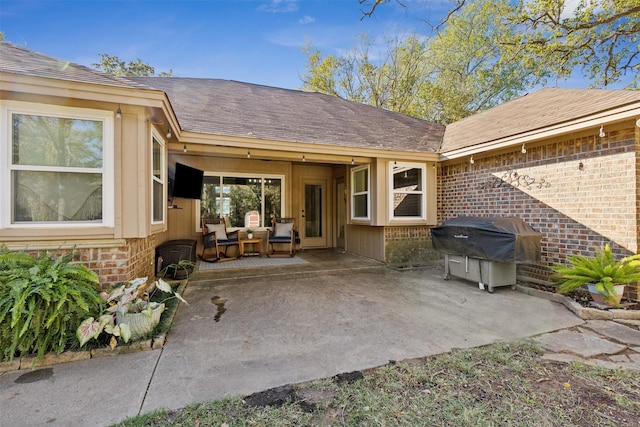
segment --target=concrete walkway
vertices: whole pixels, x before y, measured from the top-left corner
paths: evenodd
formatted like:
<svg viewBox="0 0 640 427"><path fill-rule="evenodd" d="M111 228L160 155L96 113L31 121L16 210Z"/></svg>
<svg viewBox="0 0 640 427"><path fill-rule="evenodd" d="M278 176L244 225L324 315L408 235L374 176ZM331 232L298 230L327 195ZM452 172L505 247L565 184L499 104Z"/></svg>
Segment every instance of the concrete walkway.
<svg viewBox="0 0 640 427"><path fill-rule="evenodd" d="M603 325L587 324L559 304L505 288L497 288L494 294L479 290L473 283L457 280L444 281L440 269L396 271L357 257L320 252L300 254L310 262L304 265L277 269L237 270L193 275L184 296L190 303L180 307L163 349L93 359L39 368L34 371L13 371L0 374L0 424L10 426L105 426L159 408L177 409L189 404L218 399L225 396L245 395L273 387L382 365L389 361L425 356L502 341L538 336L550 347L555 333L604 334ZM638 352L638 343L627 345L626 351ZM554 354L564 354L566 349L554 346ZM561 343L571 341L555 334Z"/></svg>

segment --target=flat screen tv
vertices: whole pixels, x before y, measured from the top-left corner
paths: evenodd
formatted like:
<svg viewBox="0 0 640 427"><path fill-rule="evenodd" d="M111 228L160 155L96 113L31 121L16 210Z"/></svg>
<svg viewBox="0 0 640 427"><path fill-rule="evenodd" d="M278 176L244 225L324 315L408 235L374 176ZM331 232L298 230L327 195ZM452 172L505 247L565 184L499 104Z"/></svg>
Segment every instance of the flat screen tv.
<svg viewBox="0 0 640 427"><path fill-rule="evenodd" d="M175 166L175 171L173 175L173 185L170 184L170 197L174 198L201 199L204 173L203 171L177 162ZM171 170L169 174L171 176Z"/></svg>

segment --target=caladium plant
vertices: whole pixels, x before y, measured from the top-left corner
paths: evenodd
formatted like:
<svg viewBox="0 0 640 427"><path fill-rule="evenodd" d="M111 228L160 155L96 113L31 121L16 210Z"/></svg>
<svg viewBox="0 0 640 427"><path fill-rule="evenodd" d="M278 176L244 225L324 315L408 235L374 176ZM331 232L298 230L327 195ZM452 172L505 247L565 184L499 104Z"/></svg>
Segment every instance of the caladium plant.
<svg viewBox="0 0 640 427"><path fill-rule="evenodd" d="M179 293L174 291L170 284L161 278L156 280L151 290L147 290L148 277L141 277L129 282L117 285L106 292L102 292L101 296L106 303L106 307L101 315L97 319L90 317L84 320L77 329L76 334L81 346L83 346L92 339L98 338L102 332L111 335L110 348L116 348L119 337L126 343L132 338L132 331L130 325L125 321L121 321L126 314L135 313L150 317L156 309L164 310L164 301L174 297L185 303L186 302ZM161 303L149 301L149 294L155 292L156 289L171 295Z"/></svg>

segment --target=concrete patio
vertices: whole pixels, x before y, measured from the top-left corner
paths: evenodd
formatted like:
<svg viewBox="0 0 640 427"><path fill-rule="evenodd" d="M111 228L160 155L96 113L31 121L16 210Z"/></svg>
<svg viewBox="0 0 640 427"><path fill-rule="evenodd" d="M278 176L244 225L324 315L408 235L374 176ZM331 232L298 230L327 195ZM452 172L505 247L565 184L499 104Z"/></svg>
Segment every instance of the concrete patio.
<svg viewBox="0 0 640 427"><path fill-rule="evenodd" d="M193 275L184 296L190 304L180 306L163 349L100 358L40 368L35 372L16 371L0 374L0 409L3 425L19 426L42 425L104 426L159 408L178 409L188 404L213 400L226 396L243 395L290 383L326 377L385 364L390 360L399 360L447 352L453 348L463 348L528 337L585 323L560 304L501 287L492 294L479 290L477 284L454 279L444 282L439 264L429 268L401 271L390 269L375 261L329 251L307 251L297 254L308 262L282 267L266 267L199 272Z"/></svg>

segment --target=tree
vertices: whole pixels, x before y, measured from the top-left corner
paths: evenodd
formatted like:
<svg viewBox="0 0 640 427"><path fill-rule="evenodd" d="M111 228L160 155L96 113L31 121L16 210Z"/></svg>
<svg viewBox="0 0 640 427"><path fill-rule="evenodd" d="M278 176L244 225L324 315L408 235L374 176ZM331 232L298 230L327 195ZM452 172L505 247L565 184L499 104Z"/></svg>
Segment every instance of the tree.
<svg viewBox="0 0 640 427"><path fill-rule="evenodd" d="M636 0L580 0L574 9L570 10L570 3L563 0L538 0L527 2L521 0L516 12L505 19L506 23L520 27L524 30L500 41L512 54L543 64L559 77L567 77L575 67L581 67L595 86L607 86L620 80L628 72L633 74L629 88L638 87L640 72L640 51L638 47L640 40L640 3Z"/></svg>
<svg viewBox="0 0 640 427"><path fill-rule="evenodd" d="M494 39L512 34L514 28L501 26L500 16L513 12L508 0L493 1L483 0L467 5L447 23L447 27L428 40L414 35L387 40L386 53L381 61L372 61L369 52L373 45L366 37L361 39L361 45L341 57L329 56L323 57L307 45L306 52L308 56L307 73L302 75L303 89L312 90L339 96L343 98L442 123L449 123L502 103L518 95L524 90L540 81L545 72L537 68L537 63L524 61L520 58L505 55L500 46L494 44Z"/></svg>
<svg viewBox="0 0 640 427"><path fill-rule="evenodd" d="M537 62L527 60L517 55L511 55L493 40L512 37L516 34L514 27L502 25L501 17L511 13L513 8L508 0L495 1L483 0L469 3L449 19L446 26L431 39L427 47L428 52L427 59L430 74L426 84L421 88L420 97L428 108L422 116L427 119L443 123L449 123L503 103L517 96L528 88L534 86L548 75L548 71Z"/></svg>
<svg viewBox="0 0 640 427"><path fill-rule="evenodd" d="M102 52L100 62L92 64L93 67L108 74L119 76L155 76L155 69L148 64L144 63L139 59L135 61L131 61L127 64L116 56L112 56ZM173 71L171 69L167 72L158 73L160 77L171 76Z"/></svg>
<svg viewBox="0 0 640 427"><path fill-rule="evenodd" d="M426 51L424 42L414 35L386 39L386 50L381 61L372 61L370 51L373 47L373 41L364 34L360 40L360 45L340 57L332 55L323 56L308 43L303 49L308 58L307 73L301 75L304 90L319 92L338 96L342 98L402 113L418 116L422 114L415 100L427 74L424 69Z"/></svg>
<svg viewBox="0 0 640 427"><path fill-rule="evenodd" d="M496 39L495 43L501 46L509 57L520 57L522 62L538 62L538 69L547 71L557 78L567 78L577 67L583 71L595 87L605 87L618 81L629 72L632 76L628 88L638 88L640 73L640 51L638 47L640 40L640 5L637 0L518 0L509 14L500 16L502 26L519 30ZM433 26L439 32L445 29L452 18L463 11L474 0L451 0L452 6L444 18ZM377 8L391 0L359 0L360 4L366 6L362 18L372 16ZM399 0L394 0L399 4L406 6Z"/></svg>

